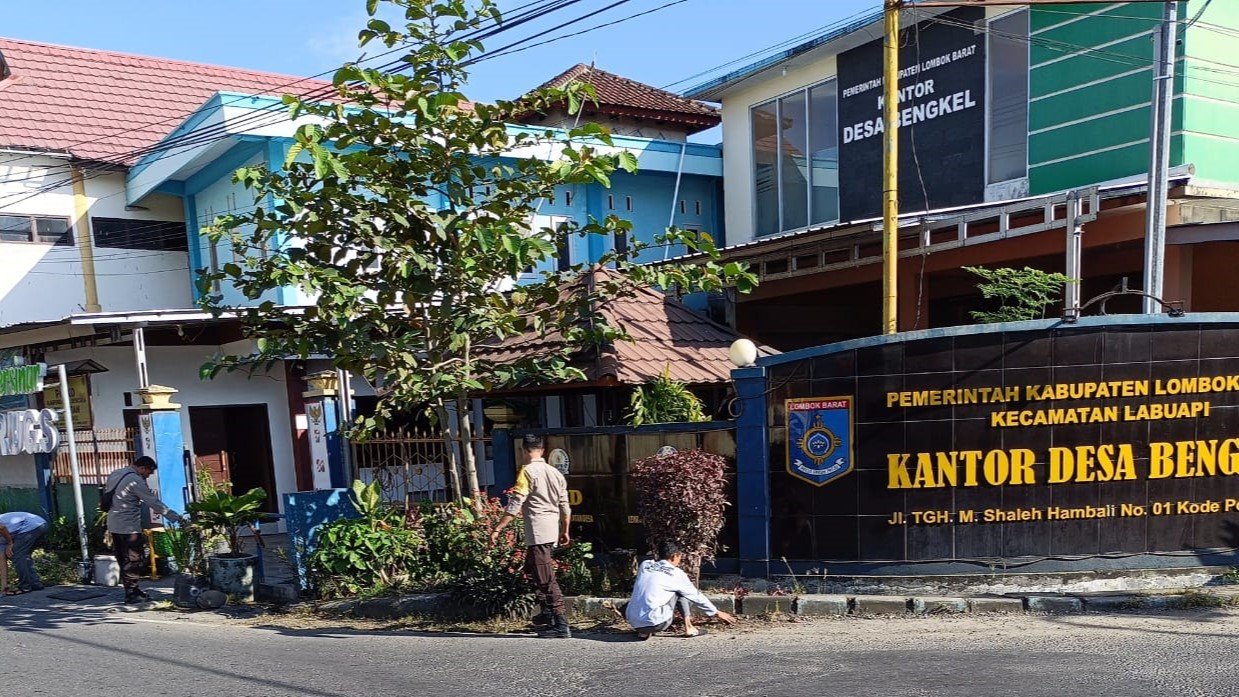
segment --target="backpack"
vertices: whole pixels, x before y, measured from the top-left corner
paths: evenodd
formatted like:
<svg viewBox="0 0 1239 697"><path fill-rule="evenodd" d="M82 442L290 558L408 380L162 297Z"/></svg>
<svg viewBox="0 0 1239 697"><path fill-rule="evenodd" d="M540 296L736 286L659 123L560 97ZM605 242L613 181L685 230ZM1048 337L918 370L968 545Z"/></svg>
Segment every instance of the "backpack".
<svg viewBox="0 0 1239 697"><path fill-rule="evenodd" d="M100 511L107 512L113 507L115 491L123 481L127 478L123 476L112 488L105 488L101 493L98 507Z"/></svg>

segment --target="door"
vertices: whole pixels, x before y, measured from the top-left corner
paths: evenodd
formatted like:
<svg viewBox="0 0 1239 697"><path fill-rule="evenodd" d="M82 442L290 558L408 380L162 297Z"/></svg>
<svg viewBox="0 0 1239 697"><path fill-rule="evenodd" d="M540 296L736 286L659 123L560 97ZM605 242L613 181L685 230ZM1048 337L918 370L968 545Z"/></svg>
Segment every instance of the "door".
<svg viewBox="0 0 1239 697"><path fill-rule="evenodd" d="M231 482L231 473L229 467L227 433L225 413L222 408L210 407L189 407L189 413L196 472L207 472L214 483Z"/></svg>
<svg viewBox="0 0 1239 697"><path fill-rule="evenodd" d="M240 494L257 487L267 491L267 500L263 510L277 512L276 488L267 405L227 405L229 406L190 407L190 419L195 457L199 468L211 472L214 480L231 482L233 494Z"/></svg>

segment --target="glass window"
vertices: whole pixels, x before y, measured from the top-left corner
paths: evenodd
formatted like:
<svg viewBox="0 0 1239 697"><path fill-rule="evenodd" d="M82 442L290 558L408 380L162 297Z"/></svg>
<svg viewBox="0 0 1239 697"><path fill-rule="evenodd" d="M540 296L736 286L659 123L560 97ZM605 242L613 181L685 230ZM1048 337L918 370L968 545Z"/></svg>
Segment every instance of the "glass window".
<svg viewBox="0 0 1239 697"><path fill-rule="evenodd" d="M775 101L752 108L751 129L754 152L756 235L762 235L779 232L779 198L777 178L777 111Z"/></svg>
<svg viewBox="0 0 1239 697"><path fill-rule="evenodd" d="M0 215L0 241L11 242L33 242L45 244L68 245L73 244L71 224L68 218L44 216L10 215Z"/></svg>
<svg viewBox="0 0 1239 697"><path fill-rule="evenodd" d="M1025 9L998 18L990 23L988 56L989 64L988 88L989 98L989 132L988 179L991 184L1027 177L1028 108L1029 14Z"/></svg>
<svg viewBox="0 0 1239 697"><path fill-rule="evenodd" d="M836 221L839 215L838 192L838 148L837 83L832 80L751 109L751 128L754 157L756 236L798 229L812 225Z"/></svg>
<svg viewBox="0 0 1239 697"><path fill-rule="evenodd" d="M812 224L826 223L837 220L839 216L838 184L839 166L839 155L837 117L837 82L831 81L812 88L809 93L809 124L810 176L811 190L810 199Z"/></svg>
<svg viewBox="0 0 1239 697"><path fill-rule="evenodd" d="M783 230L802 228L808 225L808 124L806 92L801 91L780 100L779 120L780 132L780 186L782 206L782 218L781 225Z"/></svg>
<svg viewBox="0 0 1239 697"><path fill-rule="evenodd" d="M71 230L68 218L47 218L40 217L34 219L37 242L52 244L65 245L72 242L70 235Z"/></svg>
<svg viewBox="0 0 1239 697"><path fill-rule="evenodd" d="M186 251L188 246L187 233L185 223L130 219L92 218L92 227L96 246L101 247L141 250L170 251Z"/></svg>
<svg viewBox="0 0 1239 697"><path fill-rule="evenodd" d="M21 242L29 242L31 237L31 221L29 217L23 216L0 215L0 241Z"/></svg>

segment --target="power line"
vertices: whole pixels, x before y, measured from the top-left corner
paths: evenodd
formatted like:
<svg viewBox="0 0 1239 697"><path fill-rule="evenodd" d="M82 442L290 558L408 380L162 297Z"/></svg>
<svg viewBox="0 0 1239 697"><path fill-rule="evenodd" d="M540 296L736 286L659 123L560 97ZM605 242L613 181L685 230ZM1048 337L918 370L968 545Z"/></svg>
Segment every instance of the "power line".
<svg viewBox="0 0 1239 697"><path fill-rule="evenodd" d="M559 36L526 46L520 47L483 56L478 62L524 51L561 40L578 36L603 28L615 25L671 7L689 1L687 0L674 0L660 6L618 19L600 24L575 32Z"/></svg>

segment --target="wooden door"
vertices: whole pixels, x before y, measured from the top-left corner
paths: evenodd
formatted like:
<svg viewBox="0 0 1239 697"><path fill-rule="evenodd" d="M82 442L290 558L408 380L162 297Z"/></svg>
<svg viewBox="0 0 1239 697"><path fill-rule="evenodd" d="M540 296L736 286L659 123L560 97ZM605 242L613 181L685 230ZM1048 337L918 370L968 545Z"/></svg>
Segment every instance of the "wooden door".
<svg viewBox="0 0 1239 697"><path fill-rule="evenodd" d="M195 462L195 471L208 473L216 484L231 482L231 472L228 437L227 416L225 409L217 407L189 407L189 414Z"/></svg>

